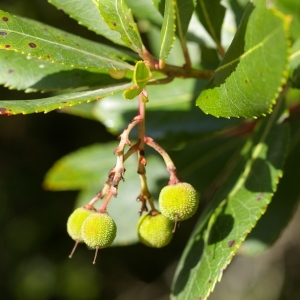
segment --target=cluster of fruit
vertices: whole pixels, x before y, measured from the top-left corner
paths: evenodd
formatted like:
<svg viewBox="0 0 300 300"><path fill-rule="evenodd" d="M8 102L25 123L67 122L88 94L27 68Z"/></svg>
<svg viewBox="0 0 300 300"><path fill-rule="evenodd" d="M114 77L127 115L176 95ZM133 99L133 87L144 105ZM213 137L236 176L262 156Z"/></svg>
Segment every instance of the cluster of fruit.
<svg viewBox="0 0 300 300"><path fill-rule="evenodd" d="M177 222L185 220L193 216L197 209L199 201L196 190L189 184L184 182L177 182L179 183L166 185L160 192L159 200L160 212L154 208L148 213L141 216L138 222L137 229L137 233L140 241L144 244L151 247L160 248L166 246L171 240L176 227ZM91 204L86 206L76 209L70 216L67 222L67 229L68 233L75 242L75 246L70 256L71 258L78 243L83 242L90 248L96 249L94 260L94 264L97 256L98 249L104 248L110 246L116 237L117 229L115 222L106 211L96 210Z"/></svg>
<svg viewBox="0 0 300 300"><path fill-rule="evenodd" d="M137 233L140 241L144 244L151 247L160 248L166 246L171 240L175 231L178 221L182 221L188 219L196 212L199 201L196 190L189 184L180 180L177 175L176 171L176 167L167 152L156 142L150 137L146 135L146 126L145 122L146 104L149 100L146 88L138 87L138 114L131 121L119 137L120 141L118 147L113 151L117 156L117 160L115 166L109 171L108 178L103 187L89 203L83 207L76 209L69 218L67 224L67 230L69 234L76 243L71 253L71 258L79 242L84 242L87 246L96 250L94 260L94 264L96 259L98 250L110 246L113 242L116 236L117 229L114 221L107 212L107 207L112 198L117 196L119 182L124 179L125 169L124 161L134 153L137 153L138 166L137 173L140 178L141 186L140 194L136 199L142 203L140 214L141 216L138 222L137 229ZM145 155L145 146L149 146L158 152L164 160L167 170L170 175L168 185L161 190L159 198L159 203L160 211L157 210L147 184L146 169L147 161ZM140 74L141 78L135 78L134 82L136 83L146 74L150 75L150 70L142 61L136 64L135 75ZM137 142L132 145L129 136L132 129L137 125L138 137ZM95 202L105 197L99 210L94 209ZM126 146L130 146L126 153L125 151ZM151 206L149 210L147 206Z"/></svg>

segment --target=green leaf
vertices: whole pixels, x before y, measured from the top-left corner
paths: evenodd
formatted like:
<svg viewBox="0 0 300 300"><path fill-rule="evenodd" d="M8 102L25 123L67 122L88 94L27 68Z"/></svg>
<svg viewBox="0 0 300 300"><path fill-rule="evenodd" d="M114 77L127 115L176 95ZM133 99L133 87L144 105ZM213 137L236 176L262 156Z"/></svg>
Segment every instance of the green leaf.
<svg viewBox="0 0 300 300"><path fill-rule="evenodd" d="M290 57L290 80L290 84L292 87L300 89L300 38L296 40L292 47L292 53Z"/></svg>
<svg viewBox="0 0 300 300"><path fill-rule="evenodd" d="M164 62L167 58L173 46L173 45L175 38L175 34L176 26L175 22L176 18L176 7L173 0L166 0L165 3L164 17L160 36L160 48L159 59Z"/></svg>
<svg viewBox="0 0 300 300"><path fill-rule="evenodd" d="M274 103L282 86L286 82L287 72L287 63L289 55L289 41L287 37L290 18L281 14L273 8L266 8L266 1L255 1L255 6L251 3L249 3L245 12L244 16L233 41L220 66L216 69L215 74L205 89L200 95L197 100L197 104L204 112L219 117L256 117L271 112ZM276 45L276 51L274 51L274 45Z"/></svg>
<svg viewBox="0 0 300 300"><path fill-rule="evenodd" d="M133 85L124 91L123 96L125 99L129 100L134 98L139 95L142 91L143 89L151 78L152 75L148 66L146 66L145 62L141 61L140 61L136 63L134 72L133 77Z"/></svg>
<svg viewBox="0 0 300 300"><path fill-rule="evenodd" d="M43 92L74 88L100 87L119 83L126 80L116 80L107 74L101 73L99 70L72 68L73 67L58 64L54 64L48 61L42 61L34 57L27 57L23 54L11 51L0 50L0 84L3 84L11 89L25 90L27 92L43 91Z"/></svg>
<svg viewBox="0 0 300 300"><path fill-rule="evenodd" d="M248 234L265 211L272 198L277 186L279 179L282 175L282 168L286 153L289 134L288 125L285 121L287 114L281 106L276 105L273 114L262 120L258 123L251 139L247 141L240 154L239 158L228 163L228 168L225 172L227 179L217 191L202 214L181 258L176 272L172 290L173 299L206 299L214 288L216 283L221 279L224 270Z"/></svg>
<svg viewBox="0 0 300 300"><path fill-rule="evenodd" d="M124 42L120 38L118 33L111 30L108 26L103 20L100 14L98 6L96 1L92 0L48 0L48 2L55 6L59 9L64 11L66 13L72 18L78 21L82 25L93 31L98 34L103 36L108 39L117 44L124 45Z"/></svg>
<svg viewBox="0 0 300 300"><path fill-rule="evenodd" d="M97 183L99 186L98 190L100 190L107 179L107 175L109 170L114 167L116 159L113 154L113 150L117 145L117 143L108 143L106 144L96 144L80 149L65 156L55 162L55 163L47 173L43 183L46 189L59 191L64 190L78 190L91 188Z"/></svg>
<svg viewBox="0 0 300 300"><path fill-rule="evenodd" d="M114 50L107 46L81 38L38 22L27 21L0 10L0 49L13 50L29 56L55 63L62 64L74 67L85 68L91 68L107 70L132 69L132 66L118 58Z"/></svg>
<svg viewBox="0 0 300 300"><path fill-rule="evenodd" d="M300 122L299 118L290 118L291 130L291 144L289 147L289 151L283 172L284 176L280 181L276 192L266 212L260 220L259 220L257 225L249 235L239 250L238 254L245 255L255 255L260 253L270 247L282 233L290 221L299 204L300 194L300 187L295 178L300 178L300 162L299 158L300 148Z"/></svg>
<svg viewBox="0 0 300 300"><path fill-rule="evenodd" d="M118 85L99 89L68 93L52 97L32 100L18 100L0 101L0 115L5 115L25 114L42 112L46 113L53 110L89 102L102 99L104 97L112 94L119 91L125 90L129 86L128 82L127 84Z"/></svg>
<svg viewBox="0 0 300 300"><path fill-rule="evenodd" d="M284 13L284 14L291 15L292 18L291 23L291 28L290 30L292 39L296 40L299 36L300 28L300 3L299 1L291 0L276 0L275 4L277 9Z"/></svg>
<svg viewBox="0 0 300 300"><path fill-rule="evenodd" d="M200 21L204 27L211 36L215 42L217 46L218 49L222 48L221 45L221 31L225 14L225 7L221 5L220 0L198 0L198 2L196 8L197 15Z"/></svg>
<svg viewBox="0 0 300 300"><path fill-rule="evenodd" d="M104 21L106 22L110 29L117 31L119 34L119 38L124 42L126 46L130 48L139 54L143 52L143 46L141 38L138 30L137 25L134 21L131 11L123 0L98 0L99 9Z"/></svg>
<svg viewBox="0 0 300 300"><path fill-rule="evenodd" d="M184 38L187 32L188 27L193 13L196 6L196 0L176 0L176 4L177 20L176 18L177 24L177 28L178 36L182 38Z"/></svg>
<svg viewBox="0 0 300 300"><path fill-rule="evenodd" d="M52 190L81 190L76 201L76 207L82 206L88 203L102 187L107 178L108 171L115 166L116 158L113 154L113 150L117 145L117 141L104 144L97 144L80 149L65 156L56 162L46 175L44 183L45 187ZM136 226L139 216L140 204L135 200L140 192L140 180L137 171L137 157L134 155L125 161L126 172L124 176L125 182L120 182L118 190L118 197L111 200L108 206L108 211L115 221L117 225L117 237L113 244L114 246L131 244L137 242ZM149 189L153 195L158 195L157 181L160 180L167 182L167 173L165 165L158 155L149 155L147 158L147 180ZM102 202L101 200L95 206L99 208Z"/></svg>

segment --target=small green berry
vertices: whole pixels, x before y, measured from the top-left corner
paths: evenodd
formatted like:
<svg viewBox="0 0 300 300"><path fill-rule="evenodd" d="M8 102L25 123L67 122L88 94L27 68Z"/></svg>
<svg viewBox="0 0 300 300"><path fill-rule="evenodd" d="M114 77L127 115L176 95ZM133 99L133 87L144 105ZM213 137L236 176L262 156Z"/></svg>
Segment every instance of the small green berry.
<svg viewBox="0 0 300 300"><path fill-rule="evenodd" d="M68 258L72 258L73 255L79 243L83 242L82 236L81 233L81 228L83 223L88 216L92 214L95 210L92 205L86 205L86 206L78 208L69 216L67 223L67 231L70 236L74 241L75 239L75 244Z"/></svg>
<svg viewBox="0 0 300 300"><path fill-rule="evenodd" d="M140 241L147 246L156 248L160 248L168 245L171 240L173 236L173 222L164 216L160 212L154 215L150 212L151 213L141 216L138 222L137 229L138 236Z"/></svg>
<svg viewBox="0 0 300 300"><path fill-rule="evenodd" d="M81 207L76 209L69 217L67 223L67 231L70 236L73 240L81 242L83 241L81 233L81 229L82 225L86 218L92 214L95 210L91 207L85 206L87 207Z"/></svg>
<svg viewBox="0 0 300 300"><path fill-rule="evenodd" d="M88 217L83 223L81 230L82 237L87 246L91 248L96 249L96 251L93 263L95 263L98 249L103 248L110 246L113 242L116 236L117 228L115 223L108 213L95 212Z"/></svg>
<svg viewBox="0 0 300 300"><path fill-rule="evenodd" d="M162 214L171 220L182 221L187 219L193 216L197 209L198 208L199 200L197 192L190 183L180 182L175 184L166 186L161 190L159 198L159 203L160 209Z"/></svg>

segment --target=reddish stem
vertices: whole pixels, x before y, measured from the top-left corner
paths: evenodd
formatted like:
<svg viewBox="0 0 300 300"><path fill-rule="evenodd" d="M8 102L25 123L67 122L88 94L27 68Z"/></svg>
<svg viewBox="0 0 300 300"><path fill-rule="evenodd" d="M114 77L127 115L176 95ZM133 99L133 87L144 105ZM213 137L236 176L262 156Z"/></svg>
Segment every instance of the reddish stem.
<svg viewBox="0 0 300 300"><path fill-rule="evenodd" d="M100 213L105 213L107 209L107 207L111 199L115 194L114 192L110 191L107 196L103 203L98 211Z"/></svg>
<svg viewBox="0 0 300 300"><path fill-rule="evenodd" d="M145 137L145 143L149 146L156 150L162 157L163 158L166 165L167 169L170 174L170 176L169 185L178 183L180 181L177 176L176 169L176 168L172 160L166 151L156 142L151 138L149 137Z"/></svg>

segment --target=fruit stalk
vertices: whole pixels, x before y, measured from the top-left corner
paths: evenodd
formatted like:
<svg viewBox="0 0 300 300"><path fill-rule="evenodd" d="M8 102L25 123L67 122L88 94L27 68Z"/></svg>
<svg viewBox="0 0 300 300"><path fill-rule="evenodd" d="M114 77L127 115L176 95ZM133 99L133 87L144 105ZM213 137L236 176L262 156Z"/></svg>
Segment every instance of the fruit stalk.
<svg viewBox="0 0 300 300"><path fill-rule="evenodd" d="M146 161L144 147L145 149L145 132L146 110L146 104L148 101L147 92L145 89L139 94L138 101L138 113L141 121L138 125L138 169L137 171L140 177L141 187L141 192L137 199L143 202L142 208L140 212L141 213L147 209L145 202L147 201L151 208L151 210L155 209L154 203L152 199L152 196L148 188L146 175L146 171L145 167L147 163Z"/></svg>
<svg viewBox="0 0 300 300"><path fill-rule="evenodd" d="M151 138L149 137L145 137L144 142L149 146L156 150L162 157L163 158L166 165L167 169L170 174L170 178L168 184L170 185L175 184L181 182L178 178L176 170L176 167L172 160L166 151L156 142Z"/></svg>

